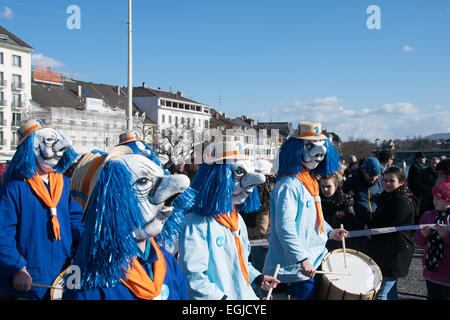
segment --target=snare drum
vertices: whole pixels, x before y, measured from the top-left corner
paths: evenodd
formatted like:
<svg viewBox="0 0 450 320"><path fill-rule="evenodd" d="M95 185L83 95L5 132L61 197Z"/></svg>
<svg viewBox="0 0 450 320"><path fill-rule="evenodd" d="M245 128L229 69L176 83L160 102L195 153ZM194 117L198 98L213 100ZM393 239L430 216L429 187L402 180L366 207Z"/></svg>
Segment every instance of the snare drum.
<svg viewBox="0 0 450 320"><path fill-rule="evenodd" d="M319 285L318 292L318 299L325 300L373 300L381 287L382 279L381 271L377 264L368 256L358 251L351 249L346 249L345 255L347 266L345 268L343 252L343 249L336 249L325 256L322 262L321 267L324 272L346 273L351 275L342 275L322 274L322 279Z"/></svg>
<svg viewBox="0 0 450 320"><path fill-rule="evenodd" d="M59 274L57 278L55 280L52 285L53 288L50 289L50 299L53 300L62 300L64 290L66 287L65 283L66 279L65 275L67 274L68 268L67 268ZM61 289L56 289L56 288L60 288Z"/></svg>

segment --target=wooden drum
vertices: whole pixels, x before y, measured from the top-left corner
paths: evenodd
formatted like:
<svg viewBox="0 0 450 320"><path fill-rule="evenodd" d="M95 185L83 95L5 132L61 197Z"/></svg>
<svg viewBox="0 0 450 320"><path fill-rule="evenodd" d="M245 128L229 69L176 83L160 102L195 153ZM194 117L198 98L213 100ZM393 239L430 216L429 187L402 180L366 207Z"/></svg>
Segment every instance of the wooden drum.
<svg viewBox="0 0 450 320"><path fill-rule="evenodd" d="M380 288L382 281L382 276L381 271L377 264L368 256L358 251L351 249L346 249L345 254L347 267L345 267L343 249L336 249L325 256L322 262L321 268L323 272L321 281L319 285L317 298L323 300L373 300ZM340 273L349 275L341 275L327 274L326 272Z"/></svg>
<svg viewBox="0 0 450 320"><path fill-rule="evenodd" d="M50 290L50 299L53 300L62 300L64 290L67 286L65 284L66 280L65 276L68 270L69 269L64 269L55 280L52 285L52 287Z"/></svg>

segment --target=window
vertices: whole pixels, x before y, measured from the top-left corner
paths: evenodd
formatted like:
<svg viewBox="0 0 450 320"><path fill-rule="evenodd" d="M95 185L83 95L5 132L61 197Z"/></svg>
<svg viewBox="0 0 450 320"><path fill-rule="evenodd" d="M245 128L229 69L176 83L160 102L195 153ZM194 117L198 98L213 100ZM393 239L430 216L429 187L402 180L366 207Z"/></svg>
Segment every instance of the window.
<svg viewBox="0 0 450 320"><path fill-rule="evenodd" d="M4 120L4 113L2 112L0 112L0 125L5 125Z"/></svg>
<svg viewBox="0 0 450 320"><path fill-rule="evenodd" d="M13 66L17 67L21 67L21 56L13 55Z"/></svg>
<svg viewBox="0 0 450 320"><path fill-rule="evenodd" d="M166 101L166 105L167 107L171 107L172 105L170 101Z"/></svg>
<svg viewBox="0 0 450 320"><path fill-rule="evenodd" d="M162 118L162 123L165 123L165 116L163 113Z"/></svg>
<svg viewBox="0 0 450 320"><path fill-rule="evenodd" d="M176 116L175 119L175 125L178 126L178 116Z"/></svg>
<svg viewBox="0 0 450 320"><path fill-rule="evenodd" d="M178 106L179 105L175 102L173 102L173 107L177 108Z"/></svg>
<svg viewBox="0 0 450 320"><path fill-rule="evenodd" d="M206 120L204 121L205 125L205 129L208 129L209 125L208 127L208 120Z"/></svg>
<svg viewBox="0 0 450 320"><path fill-rule="evenodd" d="M12 135L11 145L13 146L17 146L19 142L19 137L17 132L13 132Z"/></svg>
<svg viewBox="0 0 450 320"><path fill-rule="evenodd" d="M15 107L20 107L21 105L21 95L17 93L13 93L12 96L12 106Z"/></svg>
<svg viewBox="0 0 450 320"><path fill-rule="evenodd" d="M172 117L170 114L168 118L168 123L171 124L172 122Z"/></svg>
<svg viewBox="0 0 450 320"><path fill-rule="evenodd" d="M4 135L3 131L0 131L0 145L3 146L5 145L4 136Z"/></svg>
<svg viewBox="0 0 450 320"><path fill-rule="evenodd" d="M161 100L161 102L160 100L161 106L166 106L166 101L165 100Z"/></svg>
<svg viewBox="0 0 450 320"><path fill-rule="evenodd" d="M19 126L21 125L21 114L19 113L12 113L12 126L20 127Z"/></svg>
<svg viewBox="0 0 450 320"><path fill-rule="evenodd" d="M3 56L3 52L0 52L0 64L4 64Z"/></svg>
<svg viewBox="0 0 450 320"><path fill-rule="evenodd" d="M4 92L0 91L0 106L4 106L6 105L6 101L4 99Z"/></svg>
<svg viewBox="0 0 450 320"><path fill-rule="evenodd" d="M21 80L21 75L13 74L13 88L20 88L22 87Z"/></svg>

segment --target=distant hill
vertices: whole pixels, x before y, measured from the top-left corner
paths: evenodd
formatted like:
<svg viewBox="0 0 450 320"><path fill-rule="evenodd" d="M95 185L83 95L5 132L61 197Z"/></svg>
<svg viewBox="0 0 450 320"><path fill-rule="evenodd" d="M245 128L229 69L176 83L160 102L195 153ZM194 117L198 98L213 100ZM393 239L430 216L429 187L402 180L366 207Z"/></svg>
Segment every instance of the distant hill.
<svg viewBox="0 0 450 320"><path fill-rule="evenodd" d="M441 139L446 139L444 140L450 139L450 133L438 133L434 134L424 137L424 139L434 140Z"/></svg>

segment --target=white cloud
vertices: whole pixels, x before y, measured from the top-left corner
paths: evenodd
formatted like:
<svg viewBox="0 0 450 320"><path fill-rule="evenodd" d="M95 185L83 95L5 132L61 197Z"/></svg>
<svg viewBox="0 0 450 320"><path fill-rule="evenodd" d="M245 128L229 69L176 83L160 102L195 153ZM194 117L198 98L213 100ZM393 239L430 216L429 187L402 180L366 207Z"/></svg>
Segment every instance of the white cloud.
<svg viewBox="0 0 450 320"><path fill-rule="evenodd" d="M14 16L13 12L10 7L4 6L3 10L4 11L0 12L0 17L7 19L12 19Z"/></svg>
<svg viewBox="0 0 450 320"><path fill-rule="evenodd" d="M346 108L342 100L337 97L324 97L307 101L303 101L296 98L291 103L281 106L277 112L267 112L263 109L261 113L252 114L251 117L259 121L285 121L292 122L295 128L300 121L316 121L321 122L323 128L336 133L345 141L350 138L375 140L376 138L385 139L391 139L411 137L420 135L425 136L435 133L450 132L450 108L446 107L433 108L428 112L422 111L419 107L407 102L390 103L370 108Z"/></svg>
<svg viewBox="0 0 450 320"><path fill-rule="evenodd" d="M42 66L49 67L52 69L64 68L64 64L50 57L45 56L40 53L36 53L38 54L32 54L31 61L32 59L32 65L38 65Z"/></svg>
<svg viewBox="0 0 450 320"><path fill-rule="evenodd" d="M416 50L412 47L407 45L404 45L403 50L403 51L410 52L414 51Z"/></svg>

